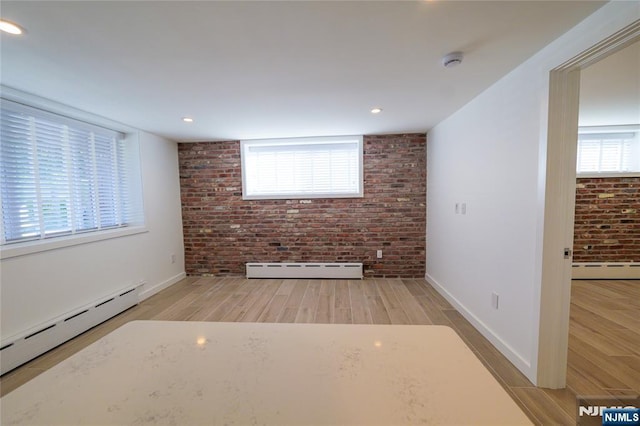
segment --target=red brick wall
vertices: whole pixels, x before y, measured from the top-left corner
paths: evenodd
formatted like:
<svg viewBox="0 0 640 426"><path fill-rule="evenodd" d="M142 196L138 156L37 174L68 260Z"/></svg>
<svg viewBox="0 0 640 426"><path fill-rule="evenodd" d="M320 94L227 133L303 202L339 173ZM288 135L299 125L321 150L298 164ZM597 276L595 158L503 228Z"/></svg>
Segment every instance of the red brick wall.
<svg viewBox="0 0 640 426"><path fill-rule="evenodd" d="M363 262L365 277L425 277L426 187L426 136L421 134L364 136L364 197L351 199L268 200L242 200L239 142L234 141L179 144L179 158L186 268L187 274L244 275L246 262ZM383 259L376 259L376 250L383 250Z"/></svg>
<svg viewBox="0 0 640 426"><path fill-rule="evenodd" d="M617 178L577 178L575 226L574 233L574 262L640 262L640 177L621 177Z"/></svg>

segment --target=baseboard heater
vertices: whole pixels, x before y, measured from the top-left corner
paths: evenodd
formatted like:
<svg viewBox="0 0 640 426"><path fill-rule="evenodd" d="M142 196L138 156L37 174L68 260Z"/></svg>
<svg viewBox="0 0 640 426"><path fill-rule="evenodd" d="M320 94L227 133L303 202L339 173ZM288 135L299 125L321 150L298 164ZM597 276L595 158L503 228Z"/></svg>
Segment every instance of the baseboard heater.
<svg viewBox="0 0 640 426"><path fill-rule="evenodd" d="M572 268L572 279L640 279L640 263L634 262L591 262L589 263L573 263Z"/></svg>
<svg viewBox="0 0 640 426"><path fill-rule="evenodd" d="M0 345L0 374L4 374L82 333L133 306L139 303L139 286L133 286L121 290L109 296L100 299L92 303L74 310L53 320L18 335L13 336L2 341Z"/></svg>
<svg viewBox="0 0 640 426"><path fill-rule="evenodd" d="M363 263L246 263L246 274L247 278L314 278L337 279L362 279L363 275Z"/></svg>

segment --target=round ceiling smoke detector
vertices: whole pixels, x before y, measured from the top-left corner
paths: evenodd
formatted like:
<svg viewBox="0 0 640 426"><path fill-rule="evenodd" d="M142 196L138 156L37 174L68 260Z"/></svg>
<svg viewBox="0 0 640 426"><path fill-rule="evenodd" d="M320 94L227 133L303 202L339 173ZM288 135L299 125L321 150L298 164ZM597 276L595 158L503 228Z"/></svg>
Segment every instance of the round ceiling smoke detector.
<svg viewBox="0 0 640 426"><path fill-rule="evenodd" d="M455 67L461 63L463 58L463 53L461 52L453 52L446 55L442 58L442 62L444 67L447 68Z"/></svg>

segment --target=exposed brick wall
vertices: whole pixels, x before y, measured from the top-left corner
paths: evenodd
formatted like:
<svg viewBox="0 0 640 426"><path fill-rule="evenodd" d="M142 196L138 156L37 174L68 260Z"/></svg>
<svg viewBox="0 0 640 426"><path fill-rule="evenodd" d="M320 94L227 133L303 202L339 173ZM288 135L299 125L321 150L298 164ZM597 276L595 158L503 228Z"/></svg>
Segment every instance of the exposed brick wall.
<svg viewBox="0 0 640 426"><path fill-rule="evenodd" d="M577 182L574 239L574 262L640 262L640 177L620 177L618 178L578 178Z"/></svg>
<svg viewBox="0 0 640 426"><path fill-rule="evenodd" d="M364 136L364 198L345 199L273 200L242 200L239 142L234 141L179 144L179 158L186 268L187 274L245 275L245 262L363 262L365 277L425 277L426 183L426 136L422 134ZM383 250L383 259L376 259L376 250Z"/></svg>

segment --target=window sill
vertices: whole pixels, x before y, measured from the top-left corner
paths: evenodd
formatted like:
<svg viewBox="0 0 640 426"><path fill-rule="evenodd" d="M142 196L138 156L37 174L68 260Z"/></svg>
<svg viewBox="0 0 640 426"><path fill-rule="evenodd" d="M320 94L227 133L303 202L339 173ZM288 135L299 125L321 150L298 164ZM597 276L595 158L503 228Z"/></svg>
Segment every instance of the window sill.
<svg viewBox="0 0 640 426"><path fill-rule="evenodd" d="M254 195L243 195L242 199L247 201L256 200L296 200L317 199L358 198L362 198L364 197L363 193L339 194L332 194L326 193L324 194L276 194Z"/></svg>
<svg viewBox="0 0 640 426"><path fill-rule="evenodd" d="M576 177L579 179L582 178L616 178L623 177L621 178L628 177L640 177L640 172L604 172L596 173L590 172L592 173L577 173Z"/></svg>
<svg viewBox="0 0 640 426"><path fill-rule="evenodd" d="M116 238L149 232L145 226L131 226L125 228L101 231L55 238L47 240L39 240L7 245L0 248L0 260L6 259L73 246L86 244Z"/></svg>

